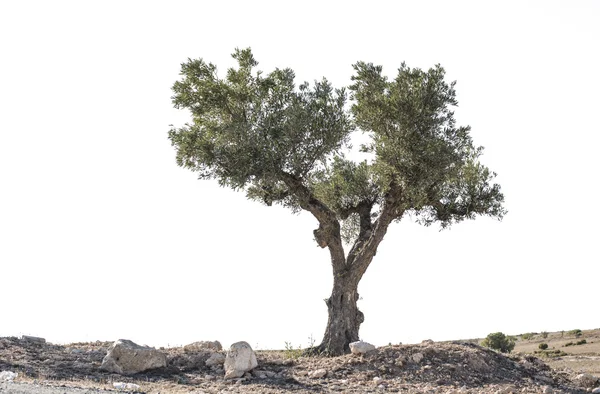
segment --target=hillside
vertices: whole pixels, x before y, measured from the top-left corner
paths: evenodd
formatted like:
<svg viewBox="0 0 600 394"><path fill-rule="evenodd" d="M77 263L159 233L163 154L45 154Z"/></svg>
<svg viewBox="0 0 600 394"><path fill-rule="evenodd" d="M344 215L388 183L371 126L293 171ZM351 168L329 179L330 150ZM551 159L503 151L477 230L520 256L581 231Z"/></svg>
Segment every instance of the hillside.
<svg viewBox="0 0 600 394"><path fill-rule="evenodd" d="M600 385L598 381L586 384L577 376L585 371L600 377L598 345L599 330L586 330L577 336L565 333L533 334L519 337L514 353L507 356L466 341L438 343L429 341L414 345L385 346L363 356L349 355L334 358L306 357L295 351L257 351L258 368L240 379L225 380L220 367L206 366L209 352L187 353L181 348L160 349L167 354L168 367L124 377L98 369L111 342L78 343L63 346L46 343L35 343L19 338L0 338L0 371L15 371L20 375L11 383L0 383L0 392L12 393L17 387L26 389L34 383L38 385L32 392L41 392L41 387L62 386L60 393L75 393L71 387L84 387L114 391L114 384L120 382L134 383L139 386L138 392L153 393L188 393L201 394L231 392L240 393L274 393L293 392L298 394L323 392L340 393L439 393L449 394L470 393L583 393ZM550 346L545 353L537 353L543 341ZM552 357L556 350L564 351L564 356ZM582 341L586 343L566 346L569 342Z"/></svg>

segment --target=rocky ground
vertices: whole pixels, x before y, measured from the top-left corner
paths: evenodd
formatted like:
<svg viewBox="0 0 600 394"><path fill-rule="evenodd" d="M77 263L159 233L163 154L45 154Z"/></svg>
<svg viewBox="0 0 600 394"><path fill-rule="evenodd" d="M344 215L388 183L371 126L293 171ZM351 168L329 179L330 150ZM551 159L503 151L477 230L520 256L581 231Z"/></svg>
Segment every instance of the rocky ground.
<svg viewBox="0 0 600 394"><path fill-rule="evenodd" d="M364 356L348 355L331 358L300 356L298 352L274 351L257 351L258 368L239 379L224 380L222 366L207 367L205 363L211 352L186 353L182 348L162 349L168 356L168 367L130 376L123 376L103 371L99 367L111 343L102 342L59 345L32 342L14 337L0 338L0 371L11 371L20 374L13 382L0 382L0 393L98 393L102 390L114 391L132 391L148 393L298 393L445 393L589 393L600 384L581 378L578 371L551 368L539 358L529 355L503 355L468 342L435 343L429 340L417 345L399 345L382 347ZM115 383L132 383L128 388L115 388Z"/></svg>

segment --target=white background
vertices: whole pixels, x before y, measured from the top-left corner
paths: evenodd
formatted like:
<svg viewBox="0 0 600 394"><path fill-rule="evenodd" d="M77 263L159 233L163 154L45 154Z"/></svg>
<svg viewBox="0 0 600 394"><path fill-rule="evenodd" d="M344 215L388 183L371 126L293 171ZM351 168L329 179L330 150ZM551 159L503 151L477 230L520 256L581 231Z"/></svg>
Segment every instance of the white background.
<svg viewBox="0 0 600 394"><path fill-rule="evenodd" d="M295 69L298 83L327 77L336 86L349 85L353 62L360 60L381 64L391 78L403 60L411 67L428 68L439 62L457 83L459 124L470 124L475 143L486 147L482 161L498 174L509 212L503 222L482 218L439 232L437 227L424 228L407 220L392 227L360 285L360 308L366 314L360 337L375 344L481 337L497 330L511 335L531 331L599 328L598 301L598 142L600 3L593 1L357 1L161 1L2 1L0 7L0 335L38 335L57 343L125 338L154 346L185 344L197 340L219 340L226 346L241 339L258 348L283 348L286 342L307 347L310 335L319 343L327 320L324 298L328 298L332 281L328 251L319 249L311 236L318 223L306 212L296 216L279 207L264 207L177 166L167 134L170 124L180 125L188 120L186 113L172 108L170 87L178 78L180 63L199 56L218 65L222 76L232 63L233 48L251 46L261 69L269 73L275 66Z"/></svg>

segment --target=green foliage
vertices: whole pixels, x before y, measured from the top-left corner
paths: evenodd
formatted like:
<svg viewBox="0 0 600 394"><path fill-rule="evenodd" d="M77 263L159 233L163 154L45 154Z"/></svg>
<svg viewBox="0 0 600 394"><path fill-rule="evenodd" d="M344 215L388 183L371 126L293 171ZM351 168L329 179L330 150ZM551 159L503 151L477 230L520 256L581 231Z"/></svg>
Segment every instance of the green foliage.
<svg viewBox="0 0 600 394"><path fill-rule="evenodd" d="M246 189L249 197L258 199L268 204L274 201L283 201L294 207L293 199L287 200L291 193L283 184L283 173L299 177L308 177L316 168L324 166L331 154L338 152L347 141L353 127L345 110L346 94L343 89L335 90L325 78L311 87L308 83L302 83L297 90L294 81L294 72L290 69L277 69L266 75L254 70L258 64L249 49L236 50L232 56L238 63L238 68L230 68L224 80L218 77L216 65L201 60L190 60L181 67L182 79L174 83L172 100L176 108L189 109L194 123L178 128L173 127L168 134L172 143L177 149L177 164L197 172L202 179L216 178L221 184L237 189Z"/></svg>
<svg viewBox="0 0 600 394"><path fill-rule="evenodd" d="M568 330L567 335L578 337L580 337L582 334L582 330L578 329L574 329L569 331Z"/></svg>
<svg viewBox="0 0 600 394"><path fill-rule="evenodd" d="M548 349L548 344L546 343L540 343L538 346L538 347L540 350L544 350Z"/></svg>
<svg viewBox="0 0 600 394"><path fill-rule="evenodd" d="M515 345L515 340L513 337L507 336L501 332L497 332L489 334L482 342L481 345L504 353L510 353L514 349Z"/></svg>
<svg viewBox="0 0 600 394"><path fill-rule="evenodd" d="M577 340L576 345L582 345L587 343L586 339L583 339L578 341Z"/></svg>
<svg viewBox="0 0 600 394"><path fill-rule="evenodd" d="M401 65L396 78L390 82L382 74L382 67L363 62L355 63L350 89L352 105L346 106L347 95L344 88L334 89L326 79L311 84L304 82L296 87L294 71L287 68L264 73L255 69L258 64L250 49L236 49L232 56L239 63L220 78L215 64L190 59L181 65L181 79L173 85L173 103L176 108L190 110L192 122L169 130L169 138L177 153L177 164L198 173L200 179L217 179L221 185L245 191L248 197L268 205L279 203L295 211L306 209L316 215L329 209L343 225L341 234L347 242L354 241L363 229L363 236L385 209L392 219L400 220L406 212L412 213L425 226L438 221L443 227L481 214L502 219L505 212L499 185L490 183L496 175L478 161L483 148L473 145L468 126L456 126L453 109L457 104L455 84L446 82L444 69L438 65L426 71ZM351 133L358 129L372 138L362 149L373 154L370 160L357 163L345 158Z"/></svg>
<svg viewBox="0 0 600 394"><path fill-rule="evenodd" d="M544 357L550 358L561 357L567 355L567 353L563 352L565 351L552 349L552 350L546 349L548 350L542 350L533 352L537 355Z"/></svg>
<svg viewBox="0 0 600 394"><path fill-rule="evenodd" d="M531 333L527 333L521 334L521 338L524 340L529 340L533 338L533 337L538 334L534 332L529 332Z"/></svg>
<svg viewBox="0 0 600 394"><path fill-rule="evenodd" d="M395 185L402 188L404 208L412 211L421 223L427 225L437 221L444 227L479 214L501 218L504 214L499 186L489 184L495 175L477 161L483 149L473 145L468 126L457 127L452 109L457 104L455 83L446 83L444 69L439 65L426 71L401 65L396 78L390 82L382 73L382 67L359 61L354 67L356 73L352 78L354 84L350 86L353 101L352 113L358 126L372 137L372 141L362 147L364 151L374 153L377 159L373 164L377 184L384 193Z"/></svg>
<svg viewBox="0 0 600 394"><path fill-rule="evenodd" d="M289 359L297 359L303 355L303 351L300 345L296 348L292 347L294 346L289 342L285 342L285 348L284 353L286 358Z"/></svg>

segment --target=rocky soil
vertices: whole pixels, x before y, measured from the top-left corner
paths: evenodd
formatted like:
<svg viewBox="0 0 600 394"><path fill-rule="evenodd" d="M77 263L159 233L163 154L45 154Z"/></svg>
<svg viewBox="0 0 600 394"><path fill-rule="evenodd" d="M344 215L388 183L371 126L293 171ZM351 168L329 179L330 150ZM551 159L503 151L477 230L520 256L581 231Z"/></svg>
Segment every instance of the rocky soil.
<svg viewBox="0 0 600 394"><path fill-rule="evenodd" d="M98 369L112 342L79 343L62 346L48 343L35 343L12 337L0 338L0 371L18 372L19 376L12 382L0 382L0 393L22 392L23 387L38 387L31 392L43 392L41 388L47 386L62 387L55 393L97 393L99 389L114 391L134 391L148 393L297 393L448 393L590 393L600 382L585 382L573 371L552 369L540 359L527 355L506 356L467 342L437 343L426 341L418 345L402 345L381 347L363 356L349 355L331 358L315 357L299 357L297 353L281 351L257 351L258 368L239 379L224 380L222 366L208 367L205 363L211 352L184 353L183 348L162 349L168 356L168 367L124 377ZM115 388L115 383L133 383L140 388L119 389ZM86 390L75 391L75 386Z"/></svg>

